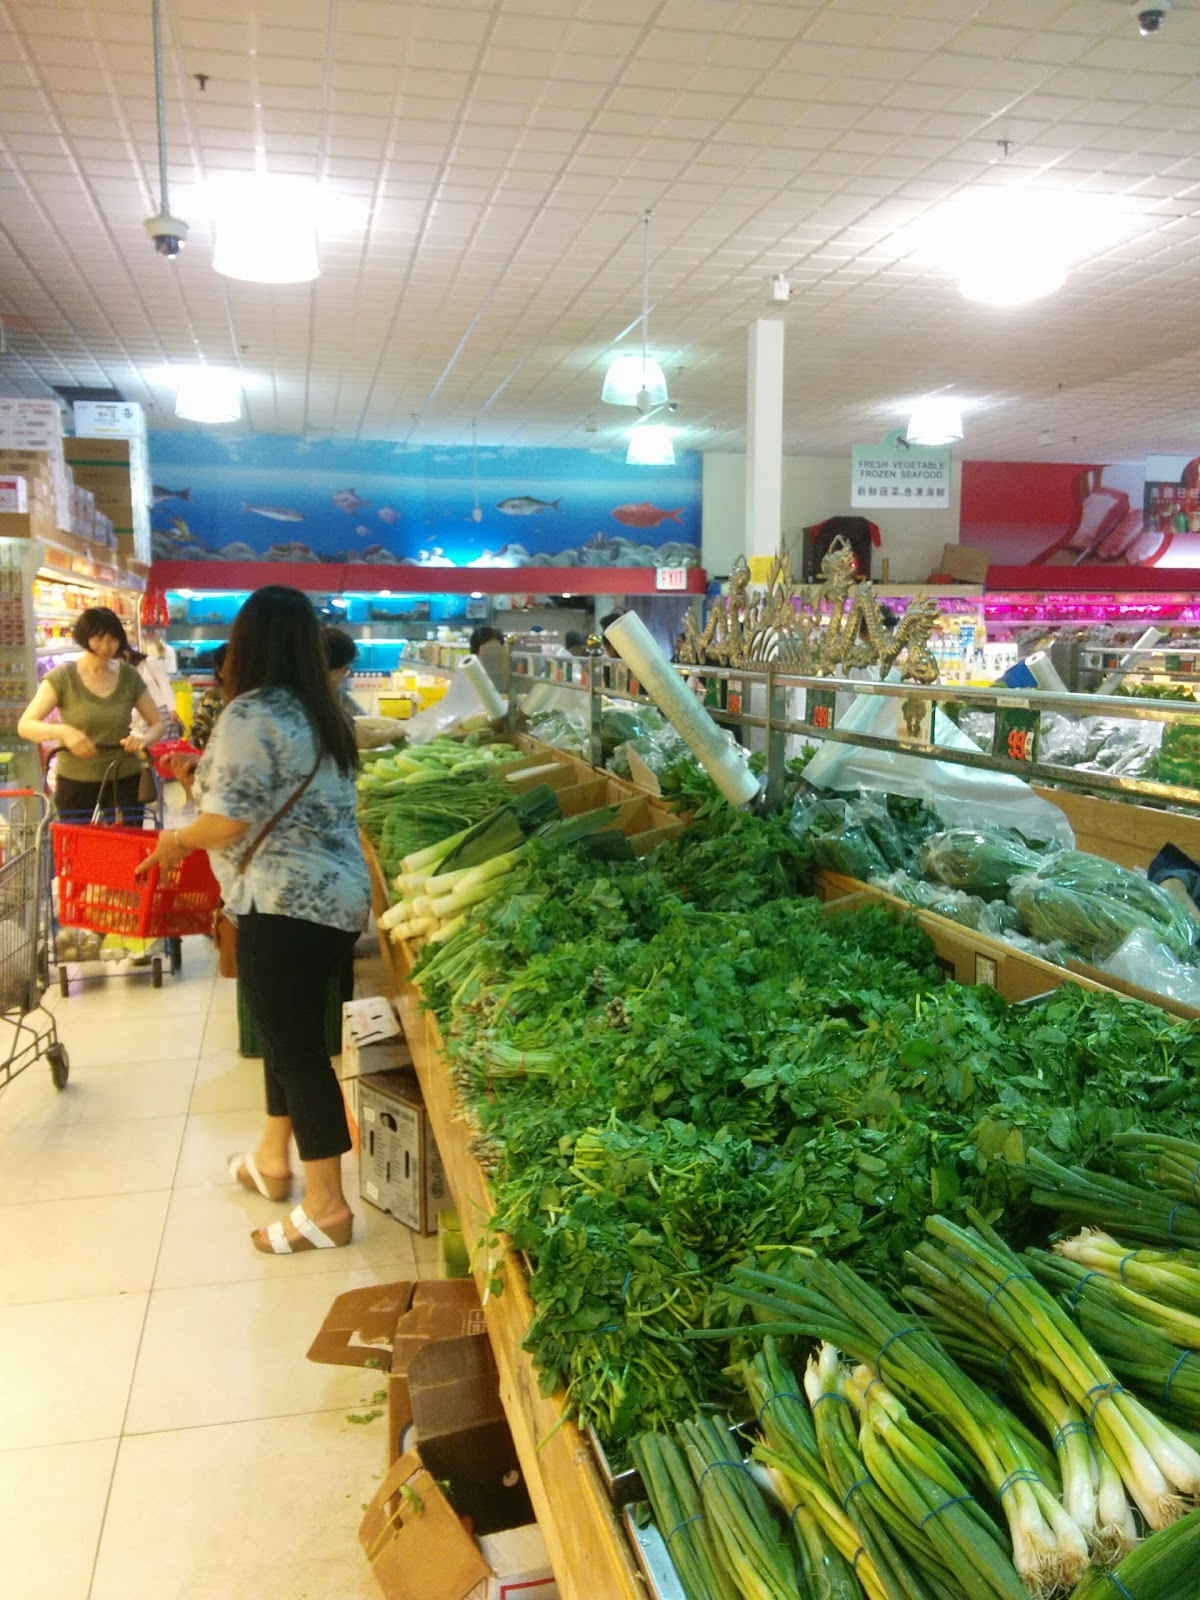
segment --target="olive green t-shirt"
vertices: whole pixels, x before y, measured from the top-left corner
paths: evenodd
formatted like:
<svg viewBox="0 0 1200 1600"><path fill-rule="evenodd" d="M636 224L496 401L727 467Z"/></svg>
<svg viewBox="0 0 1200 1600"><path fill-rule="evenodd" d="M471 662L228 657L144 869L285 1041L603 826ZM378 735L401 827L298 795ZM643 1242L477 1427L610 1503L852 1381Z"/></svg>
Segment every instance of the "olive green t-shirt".
<svg viewBox="0 0 1200 1600"><path fill-rule="evenodd" d="M110 766L115 762L114 778L139 772L139 758L122 750L119 742L130 733L132 711L146 689L139 673L131 666L121 661L116 686L107 698L93 693L84 683L74 662L68 662L54 668L45 678L53 687L62 720L86 734L97 748L97 756L79 758L64 747L57 756L57 769L63 777L84 782L102 782Z"/></svg>

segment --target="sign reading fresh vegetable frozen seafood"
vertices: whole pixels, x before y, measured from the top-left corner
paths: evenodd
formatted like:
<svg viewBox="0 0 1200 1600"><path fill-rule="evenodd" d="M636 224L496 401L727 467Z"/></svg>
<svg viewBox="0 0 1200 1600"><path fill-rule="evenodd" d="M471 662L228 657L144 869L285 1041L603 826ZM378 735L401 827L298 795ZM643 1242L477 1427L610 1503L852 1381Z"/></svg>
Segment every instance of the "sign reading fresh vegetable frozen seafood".
<svg viewBox="0 0 1200 1600"><path fill-rule="evenodd" d="M878 508L885 503L892 508L927 509L947 509L950 504L951 476L951 451L947 448L930 448L907 444L900 429L889 434L882 444L855 446L853 450L851 494L851 505L855 508Z"/></svg>

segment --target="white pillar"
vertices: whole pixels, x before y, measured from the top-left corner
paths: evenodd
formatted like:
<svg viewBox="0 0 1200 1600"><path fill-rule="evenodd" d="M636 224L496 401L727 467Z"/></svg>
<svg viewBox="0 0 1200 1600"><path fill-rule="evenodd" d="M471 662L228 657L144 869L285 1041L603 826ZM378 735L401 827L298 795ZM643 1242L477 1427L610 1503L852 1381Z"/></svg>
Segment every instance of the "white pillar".
<svg viewBox="0 0 1200 1600"><path fill-rule="evenodd" d="M759 319L750 324L748 343L746 513L746 556L772 556L780 549L782 534L782 455L784 372L784 322L778 319Z"/></svg>

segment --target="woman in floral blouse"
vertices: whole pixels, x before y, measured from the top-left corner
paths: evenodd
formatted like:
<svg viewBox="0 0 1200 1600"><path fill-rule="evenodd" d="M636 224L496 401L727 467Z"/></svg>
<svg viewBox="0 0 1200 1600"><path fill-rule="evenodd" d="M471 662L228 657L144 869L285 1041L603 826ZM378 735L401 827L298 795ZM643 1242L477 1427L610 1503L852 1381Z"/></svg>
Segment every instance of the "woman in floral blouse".
<svg viewBox="0 0 1200 1600"><path fill-rule="evenodd" d="M356 753L353 732L330 687L317 618L306 596L291 588L270 585L251 594L235 620L223 675L226 703L196 773L197 818L178 830L165 831L150 861L170 869L194 849L207 849L229 914L236 918L238 967L242 995L263 1042L267 1121L256 1150L229 1161L234 1181L273 1200L283 1200L291 1189L290 1140L294 1134L304 1172L305 1196L289 1218L251 1235L256 1249L280 1254L349 1244L353 1219L341 1185L341 1157L351 1146L342 1095L325 1042L326 995L331 978L350 971L353 947L366 919L371 894L355 818Z"/></svg>

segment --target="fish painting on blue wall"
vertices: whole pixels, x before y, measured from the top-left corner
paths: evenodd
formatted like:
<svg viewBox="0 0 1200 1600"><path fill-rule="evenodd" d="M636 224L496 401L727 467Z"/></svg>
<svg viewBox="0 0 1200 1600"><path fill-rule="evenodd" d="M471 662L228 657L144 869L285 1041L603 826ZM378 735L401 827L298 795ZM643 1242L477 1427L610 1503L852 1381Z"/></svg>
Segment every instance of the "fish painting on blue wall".
<svg viewBox="0 0 1200 1600"><path fill-rule="evenodd" d="M701 456L683 451L671 468L628 466L620 453L503 447L472 453L470 448L401 446L392 441L318 440L265 435L230 438L181 431L151 433L150 456L156 483L152 522L156 559L291 561L426 566L634 566L699 564L701 540ZM177 515L181 500L188 512L186 525Z"/></svg>

